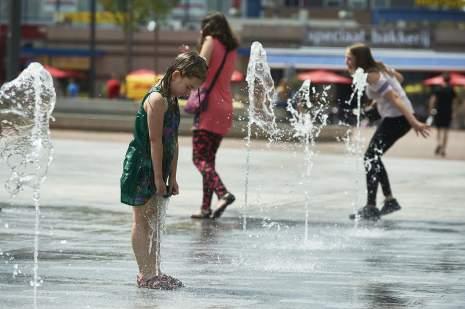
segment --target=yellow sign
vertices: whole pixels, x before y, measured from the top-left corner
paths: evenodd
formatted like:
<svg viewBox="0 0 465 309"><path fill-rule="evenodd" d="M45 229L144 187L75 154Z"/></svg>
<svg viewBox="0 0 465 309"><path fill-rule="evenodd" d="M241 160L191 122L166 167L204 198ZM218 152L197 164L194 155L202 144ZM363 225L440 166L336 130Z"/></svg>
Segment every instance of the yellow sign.
<svg viewBox="0 0 465 309"><path fill-rule="evenodd" d="M130 74L126 76L126 97L131 99L138 100L142 99L150 88L156 84L159 80L161 76L153 74L154 75L144 74L141 75L137 74Z"/></svg>
<svg viewBox="0 0 465 309"><path fill-rule="evenodd" d="M418 83L414 84L409 84L404 87L405 92L408 94L416 94L423 93L425 92L425 88L421 83Z"/></svg>
<svg viewBox="0 0 465 309"><path fill-rule="evenodd" d="M83 12L78 12L66 13L62 14L60 19L64 22L83 24L90 24L91 20L91 13L82 11ZM125 15L121 13L103 12L96 12L96 24L117 24L122 22Z"/></svg>
<svg viewBox="0 0 465 309"><path fill-rule="evenodd" d="M55 56L51 57L47 56L42 56L37 58L37 61L44 64L47 64L56 68L67 70L78 70L85 71L90 68L90 61L88 57L63 57Z"/></svg>
<svg viewBox="0 0 465 309"><path fill-rule="evenodd" d="M455 9L463 9L465 6L465 0L415 0L415 4L418 6L431 7L445 7Z"/></svg>
<svg viewBox="0 0 465 309"><path fill-rule="evenodd" d="M50 65L51 65L58 68L68 70L88 70L90 67L90 61L89 57L59 57L55 56L50 58Z"/></svg>

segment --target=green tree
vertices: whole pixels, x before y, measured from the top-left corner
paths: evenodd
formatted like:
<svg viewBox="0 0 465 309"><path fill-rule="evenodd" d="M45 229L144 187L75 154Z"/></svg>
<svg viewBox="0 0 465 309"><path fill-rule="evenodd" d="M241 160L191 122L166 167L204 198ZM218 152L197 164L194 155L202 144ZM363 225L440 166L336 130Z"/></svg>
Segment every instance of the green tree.
<svg viewBox="0 0 465 309"><path fill-rule="evenodd" d="M115 14L115 17L119 24L125 29L146 23L148 20L153 19L160 20L165 18L178 3L180 0L116 0L118 1L110 0L99 0L100 3L105 11L111 12ZM129 12L129 14L125 13Z"/></svg>
<svg viewBox="0 0 465 309"><path fill-rule="evenodd" d="M171 11L178 3L180 0L98 0L104 10L113 13L117 22L122 28L125 33L126 49L126 72L132 71L132 43L133 31L140 25L146 25L149 20L155 20L159 26L159 24ZM157 32L159 27L158 26L156 30Z"/></svg>

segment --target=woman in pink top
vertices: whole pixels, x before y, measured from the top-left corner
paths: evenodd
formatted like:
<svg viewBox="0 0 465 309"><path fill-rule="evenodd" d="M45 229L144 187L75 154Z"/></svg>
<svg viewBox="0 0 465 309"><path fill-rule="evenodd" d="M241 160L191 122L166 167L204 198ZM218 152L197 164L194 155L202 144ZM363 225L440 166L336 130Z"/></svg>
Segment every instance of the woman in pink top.
<svg viewBox="0 0 465 309"><path fill-rule="evenodd" d="M228 132L232 126L233 116L232 96L230 86L230 82L234 69L237 54L236 50L239 44L223 14L216 12L205 17L202 21L200 47L200 55L206 58L208 65L207 79L202 87L209 88L217 71L221 69L219 76L210 91L208 97L208 106L199 116L198 122L193 132L193 160L194 164L201 174L203 179L203 197L200 214L193 214L191 218L198 219L217 218L221 216L227 206L234 202L235 198L233 194L228 192L215 168L216 154L222 139ZM217 208L212 213L211 204L213 193L217 194L218 200ZM225 56L224 66L220 68Z"/></svg>

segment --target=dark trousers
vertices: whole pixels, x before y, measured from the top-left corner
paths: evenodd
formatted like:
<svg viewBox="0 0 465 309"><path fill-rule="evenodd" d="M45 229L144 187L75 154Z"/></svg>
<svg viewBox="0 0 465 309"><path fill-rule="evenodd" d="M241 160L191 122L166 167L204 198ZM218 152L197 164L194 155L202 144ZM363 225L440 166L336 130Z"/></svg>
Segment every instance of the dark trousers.
<svg viewBox="0 0 465 309"><path fill-rule="evenodd" d="M384 196L392 195L390 184L387 172L381 159L382 155L400 138L406 134L411 128L407 120L404 116L399 116L401 117L387 118L383 119L371 139L364 156L364 163L366 172L367 192L367 204L372 205L376 205L376 199L378 184L381 184Z"/></svg>
<svg viewBox="0 0 465 309"><path fill-rule="evenodd" d="M205 130L195 130L193 133L193 162L194 164L201 174L203 179L203 191L202 210L206 211L210 210L213 192L217 195L218 199L225 195L227 191L218 174L215 168L215 164L216 154L222 140L222 136Z"/></svg>

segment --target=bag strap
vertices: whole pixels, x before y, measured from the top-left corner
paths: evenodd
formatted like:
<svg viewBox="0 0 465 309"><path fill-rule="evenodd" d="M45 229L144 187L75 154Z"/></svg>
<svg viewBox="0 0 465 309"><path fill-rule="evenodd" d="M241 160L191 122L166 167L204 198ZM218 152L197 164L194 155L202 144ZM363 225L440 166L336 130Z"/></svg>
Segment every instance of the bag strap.
<svg viewBox="0 0 465 309"><path fill-rule="evenodd" d="M211 90L214 86L224 66L227 56L229 52L230 51L226 50L222 60L222 62L220 66L216 72L212 81L206 92L206 95L208 95Z"/></svg>
<svg viewBox="0 0 465 309"><path fill-rule="evenodd" d="M205 98L207 98L211 90L214 86L224 66L227 56L229 52L230 51L226 50L223 57L222 62L220 66L217 70L213 79L210 85L206 90L206 93ZM194 127L196 127L197 126L199 122L200 116L201 111L199 110L194 116ZM198 92L199 98L200 101L200 92ZM202 104L201 102L198 103Z"/></svg>

